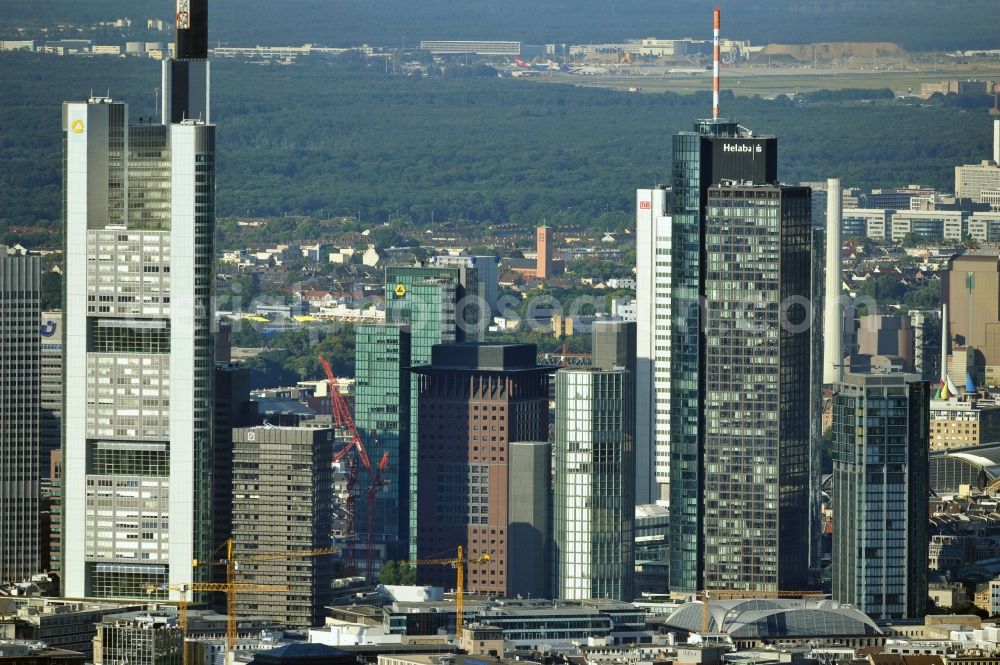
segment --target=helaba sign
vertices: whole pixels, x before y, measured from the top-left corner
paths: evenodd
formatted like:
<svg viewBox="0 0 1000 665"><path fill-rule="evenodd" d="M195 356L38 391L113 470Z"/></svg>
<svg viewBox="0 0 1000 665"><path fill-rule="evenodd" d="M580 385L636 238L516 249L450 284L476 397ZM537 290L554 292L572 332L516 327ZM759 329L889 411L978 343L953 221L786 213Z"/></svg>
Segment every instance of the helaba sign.
<svg viewBox="0 0 1000 665"><path fill-rule="evenodd" d="M735 144L731 143L724 143L722 147L723 151L727 153L763 153L763 148L761 144L752 145L745 143L739 143Z"/></svg>
<svg viewBox="0 0 1000 665"><path fill-rule="evenodd" d="M777 141L771 137L737 138L736 137L713 139L711 162L711 183L717 183L725 180L744 181L760 183L777 182Z"/></svg>

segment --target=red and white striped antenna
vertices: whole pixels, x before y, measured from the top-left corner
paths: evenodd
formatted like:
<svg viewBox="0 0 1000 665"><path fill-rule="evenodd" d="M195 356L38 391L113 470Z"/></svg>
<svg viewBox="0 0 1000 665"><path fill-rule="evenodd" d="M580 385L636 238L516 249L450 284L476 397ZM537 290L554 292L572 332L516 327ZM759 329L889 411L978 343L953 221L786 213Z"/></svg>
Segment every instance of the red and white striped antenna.
<svg viewBox="0 0 1000 665"><path fill-rule="evenodd" d="M720 36L721 12L719 8L714 8L714 15L713 50L713 119L718 119L720 114L719 107L720 81Z"/></svg>

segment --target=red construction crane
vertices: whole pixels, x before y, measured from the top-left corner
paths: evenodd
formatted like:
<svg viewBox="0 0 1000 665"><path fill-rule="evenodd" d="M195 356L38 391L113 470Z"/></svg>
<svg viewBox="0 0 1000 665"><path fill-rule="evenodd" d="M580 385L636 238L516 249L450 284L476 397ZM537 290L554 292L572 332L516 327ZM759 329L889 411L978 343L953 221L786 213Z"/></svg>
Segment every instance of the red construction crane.
<svg viewBox="0 0 1000 665"><path fill-rule="evenodd" d="M367 496L367 527L366 577L370 581L374 581L374 546L377 508L376 499L377 490L383 486L382 472L388 464L389 458L388 452L384 453L374 474L369 456L349 410L337 386L336 378L328 361L321 355L319 359L329 382L333 420L337 427L347 432L351 437L350 443L336 453L333 458L333 462L342 462L352 450L357 451L357 456L372 480ZM347 526L348 538L353 545L348 547L352 566L356 561L357 546L356 511L356 500L359 471L357 460L352 460L349 464L347 488L348 494L346 505L348 520Z"/></svg>
<svg viewBox="0 0 1000 665"><path fill-rule="evenodd" d="M328 379L333 422L336 427L350 435L350 442L334 454L333 462L340 463L353 451L357 451L357 459L351 459L348 463L347 495L345 506L347 517L346 531L347 559L350 566L357 567L357 533L355 521L356 515L356 494L359 471L358 461L370 472L371 466L369 457L346 404L339 390L336 378L328 361L321 354L318 359Z"/></svg>
<svg viewBox="0 0 1000 665"><path fill-rule="evenodd" d="M382 474L389 461L389 454L387 450L383 455L372 478L367 497L367 534L368 540L367 545L366 574L368 581L374 581L374 554L376 523L376 512L377 508L376 499L377 492L384 484Z"/></svg>

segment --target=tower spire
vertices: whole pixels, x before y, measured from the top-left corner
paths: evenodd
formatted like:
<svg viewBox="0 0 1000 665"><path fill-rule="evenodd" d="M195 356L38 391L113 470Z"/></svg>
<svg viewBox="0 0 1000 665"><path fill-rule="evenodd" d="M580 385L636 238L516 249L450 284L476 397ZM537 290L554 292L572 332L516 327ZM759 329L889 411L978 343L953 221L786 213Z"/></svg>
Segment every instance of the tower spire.
<svg viewBox="0 0 1000 665"><path fill-rule="evenodd" d="M198 118L207 123L211 122L210 111L210 71L208 59L208 0L175 0L175 26L176 30L174 56L163 61L162 86L162 122L166 124L179 123L185 120Z"/></svg>
<svg viewBox="0 0 1000 665"><path fill-rule="evenodd" d="M712 115L713 119L718 119L720 114L719 105L720 83L720 41L721 11L717 6L714 10L713 51L713 104Z"/></svg>

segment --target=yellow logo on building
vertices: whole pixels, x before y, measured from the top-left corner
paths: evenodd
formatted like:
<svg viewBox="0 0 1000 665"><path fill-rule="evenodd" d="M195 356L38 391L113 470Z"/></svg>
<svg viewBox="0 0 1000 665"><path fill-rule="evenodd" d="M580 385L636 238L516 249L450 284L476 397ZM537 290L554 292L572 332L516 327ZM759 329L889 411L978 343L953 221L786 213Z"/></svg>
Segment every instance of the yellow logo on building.
<svg viewBox="0 0 1000 665"><path fill-rule="evenodd" d="M74 134L80 134L84 132L84 121L81 119L76 119L71 123L71 128Z"/></svg>
<svg viewBox="0 0 1000 665"><path fill-rule="evenodd" d="M396 298L401 298L405 297L406 293L406 286L403 284L397 284L394 288L394 294Z"/></svg>

